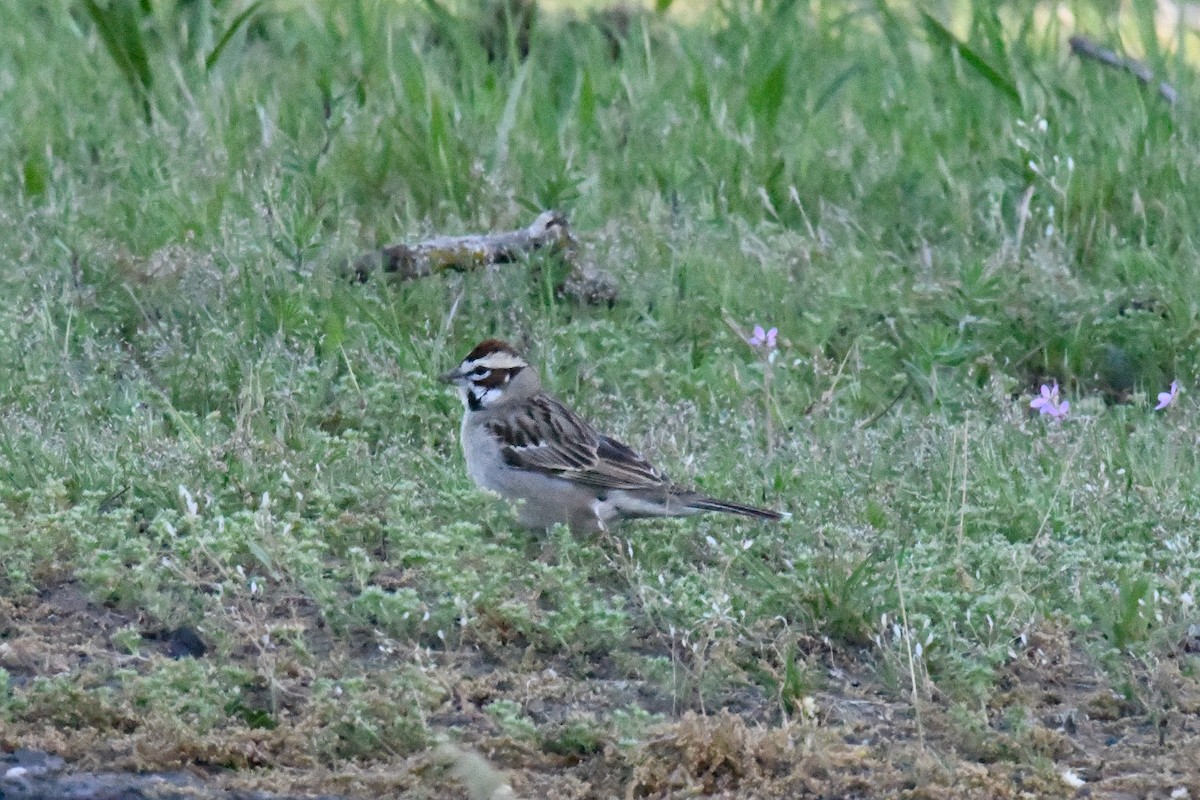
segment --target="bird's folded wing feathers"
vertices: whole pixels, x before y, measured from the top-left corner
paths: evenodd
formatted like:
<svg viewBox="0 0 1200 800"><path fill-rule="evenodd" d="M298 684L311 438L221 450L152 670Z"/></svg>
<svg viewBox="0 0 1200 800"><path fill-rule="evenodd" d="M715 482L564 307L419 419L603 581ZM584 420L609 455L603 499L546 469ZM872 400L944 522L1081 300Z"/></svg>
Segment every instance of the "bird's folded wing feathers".
<svg viewBox="0 0 1200 800"><path fill-rule="evenodd" d="M530 405L528 413L489 422L488 426L501 442L504 460L511 467L554 475L577 483L602 489L640 490L661 489L670 485L666 478L639 454L620 442L600 434L586 422L551 397L541 396Z"/></svg>

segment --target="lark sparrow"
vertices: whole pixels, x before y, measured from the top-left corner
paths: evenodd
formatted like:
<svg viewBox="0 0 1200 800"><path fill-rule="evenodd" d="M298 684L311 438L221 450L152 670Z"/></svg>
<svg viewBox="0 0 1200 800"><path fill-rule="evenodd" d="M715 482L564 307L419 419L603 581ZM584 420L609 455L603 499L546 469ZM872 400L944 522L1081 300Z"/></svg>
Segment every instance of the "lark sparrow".
<svg viewBox="0 0 1200 800"><path fill-rule="evenodd" d="M718 500L675 484L630 447L599 432L543 389L536 371L508 343L490 338L476 346L457 367L439 378L456 386L465 407L461 428L461 441L468 472L475 484L519 503L519 521L529 528L546 528L556 523L566 523L575 533L603 531L610 521L630 518L689 515L705 511L720 511L769 521L783 518L778 512Z"/></svg>

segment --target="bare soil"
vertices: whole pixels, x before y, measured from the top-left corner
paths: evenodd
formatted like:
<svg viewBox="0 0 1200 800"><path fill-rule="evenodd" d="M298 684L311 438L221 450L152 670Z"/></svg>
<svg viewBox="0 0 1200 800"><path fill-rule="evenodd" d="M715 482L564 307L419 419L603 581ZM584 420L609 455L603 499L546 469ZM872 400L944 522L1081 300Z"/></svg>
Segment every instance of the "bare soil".
<svg viewBox="0 0 1200 800"><path fill-rule="evenodd" d="M1185 641L1176 656L1128 668L1128 685L1116 688L1070 633L1048 626L1027 639L999 674L996 688L984 708L963 708L926 684L919 704L876 674L870 651L816 647L811 655L827 676L806 712L783 721L777 700L749 690L723 697L718 707L679 701L661 687L629 678L602 660L586 670L515 649L505 657L473 651L437 653L436 678L447 692L425 722L434 736L410 753L382 752L340 761L313 750L313 726L300 691L313 677L312 671L278 669L291 700L274 729L234 725L196 738L164 737L165 721L142 717L129 704L63 701L40 716L24 710L0 726L0 799L69 796L82 800L124 797L396 796L570 798L877 798L1200 798L1200 683L1186 668L1192 647ZM158 657L217 658L214 654L179 652L177 638L146 625L144 645L131 655L113 646L113 632L144 623L137 615L97 605L68 582L26 600L0 602L0 664L10 675L10 692L41 676L69 675L83 689L119 670L143 670ZM663 717L635 741L623 741L611 725L579 726L580 721L609 719L613 711L635 707ZM536 724L536 735L516 736L484 709L497 700L511 700ZM379 668L377 651L362 642L347 642L331 654L366 672ZM250 670L262 667L251 648L230 657Z"/></svg>

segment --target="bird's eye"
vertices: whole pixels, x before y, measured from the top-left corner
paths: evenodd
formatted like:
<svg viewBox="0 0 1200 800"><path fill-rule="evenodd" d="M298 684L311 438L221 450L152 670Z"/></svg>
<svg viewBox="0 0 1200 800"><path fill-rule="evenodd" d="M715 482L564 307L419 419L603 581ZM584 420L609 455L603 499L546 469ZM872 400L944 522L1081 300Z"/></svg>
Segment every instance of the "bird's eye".
<svg viewBox="0 0 1200 800"><path fill-rule="evenodd" d="M472 370L471 374L476 377L481 378L485 377L490 374L490 370L484 367L480 366Z"/></svg>

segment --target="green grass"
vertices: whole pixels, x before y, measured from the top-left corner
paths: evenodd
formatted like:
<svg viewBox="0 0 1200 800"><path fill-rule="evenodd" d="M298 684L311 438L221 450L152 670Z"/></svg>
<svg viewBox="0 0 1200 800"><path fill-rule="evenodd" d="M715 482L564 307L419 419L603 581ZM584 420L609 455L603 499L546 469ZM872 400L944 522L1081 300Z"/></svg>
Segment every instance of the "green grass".
<svg viewBox="0 0 1200 800"><path fill-rule="evenodd" d="M0 716L20 740L86 753L95 735L156 743L126 766L186 763L307 769L387 765L451 737L587 760L609 744L631 754L656 723L691 710L753 706L746 719L817 726L802 700L827 690L830 663L854 662L881 695L969 734L1031 636L1059 631L1125 695L1149 705L1163 662L1190 680L1198 665L1182 648L1200 585L1200 466L1195 447L1200 320L1200 155L1193 65L1135 20L1075 5L1076 29L1021 4L933 6L925 17L885 3L733 3L661 13L540 10L525 42L508 15L428 4L187 3L80 5L62 0L9 12L0 40L0 420L0 644L20 640L29 609L57 587L73 586L117 621L75 631L100 654L60 669L0 657ZM457 449L458 401L433 379L483 337L497 335L523 346L554 392L683 480L714 494L792 511L780 527L714 517L631 525L597 540L521 532L506 509L470 486ZM596 265L616 275L622 298L613 308L586 308L555 297L538 255L530 263L406 284L345 282L339 267L366 248L425 236L521 227L548 206L565 211ZM1183 95L1174 108L1124 74L1068 58L1063 40L1076 30L1145 50ZM643 695L615 693L587 710L547 710L513 687L550 669L567 684L623 680L648 687ZM162 659L152 633L193 626L213 650L197 662ZM1073 405L1062 424L1030 416L1028 399L1056 379ZM780 350L768 364L723 319L780 328ZM1054 762L1016 732L1000 754L1050 774ZM1176 378L1185 389L1176 407L1154 413L1154 396ZM479 710L471 725L449 712L467 697Z"/></svg>

